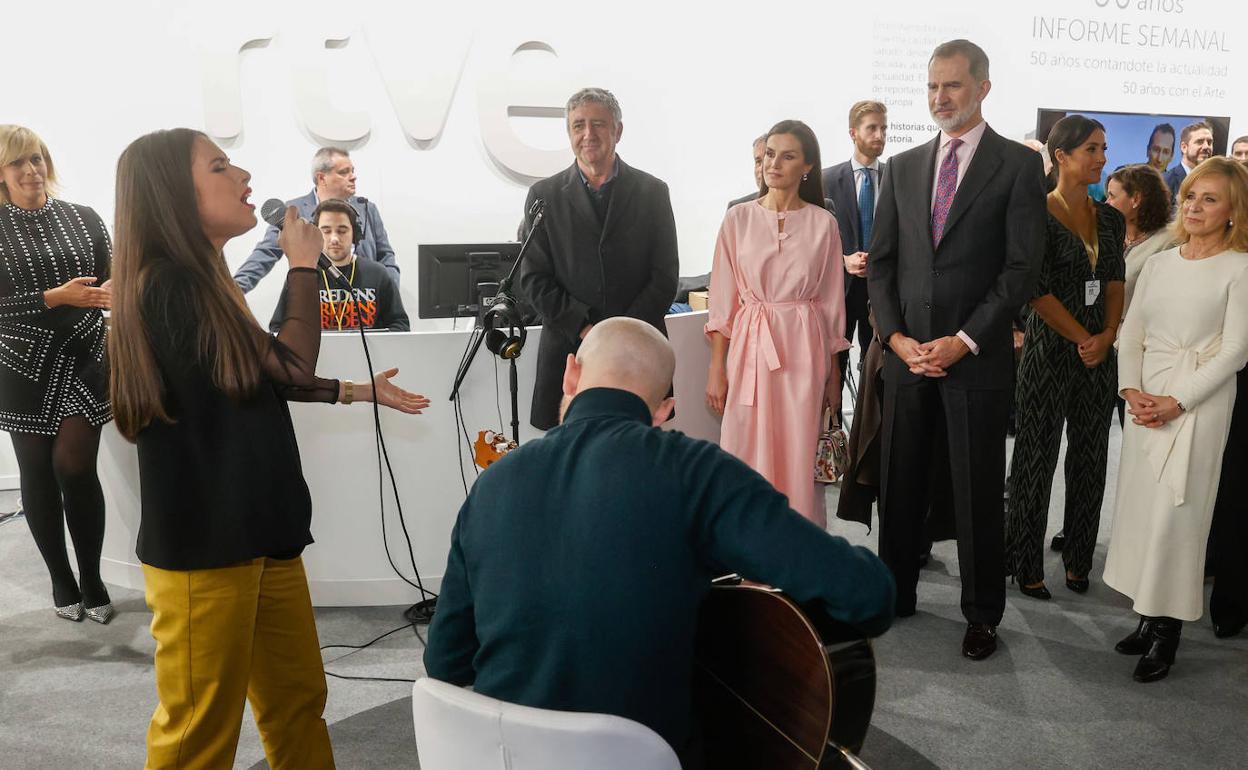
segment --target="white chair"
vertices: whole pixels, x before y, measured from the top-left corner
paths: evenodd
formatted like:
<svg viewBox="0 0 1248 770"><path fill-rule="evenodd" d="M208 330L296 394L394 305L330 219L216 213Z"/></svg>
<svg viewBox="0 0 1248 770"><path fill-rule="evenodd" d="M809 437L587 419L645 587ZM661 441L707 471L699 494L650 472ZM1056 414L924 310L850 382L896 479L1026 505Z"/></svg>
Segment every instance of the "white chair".
<svg viewBox="0 0 1248 770"><path fill-rule="evenodd" d="M413 716L421 770L681 770L675 751L655 732L642 724L615 715L547 710L510 704L432 678L421 678L413 686Z"/></svg>

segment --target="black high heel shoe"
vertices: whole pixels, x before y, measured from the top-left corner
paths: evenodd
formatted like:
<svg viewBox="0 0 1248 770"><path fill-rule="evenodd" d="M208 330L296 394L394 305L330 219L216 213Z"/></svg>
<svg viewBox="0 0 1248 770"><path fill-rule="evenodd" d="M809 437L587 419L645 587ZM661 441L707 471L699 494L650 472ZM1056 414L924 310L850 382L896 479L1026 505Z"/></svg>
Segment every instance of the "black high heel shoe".
<svg viewBox="0 0 1248 770"><path fill-rule="evenodd" d="M1028 597L1046 601L1052 599L1052 594L1043 583L1037 586L1030 587L1020 582L1019 583L1019 589L1022 594Z"/></svg>
<svg viewBox="0 0 1248 770"><path fill-rule="evenodd" d="M1071 578L1068 573L1065 581L1066 587L1071 591L1082 594L1088 592L1091 583L1087 577L1079 578Z"/></svg>
<svg viewBox="0 0 1248 770"><path fill-rule="evenodd" d="M1175 661L1175 655L1180 642L1182 622L1174 618L1162 617L1155 619L1149 637L1150 645L1147 652L1141 657L1133 673L1134 680L1141 683L1157 681L1165 678Z"/></svg>

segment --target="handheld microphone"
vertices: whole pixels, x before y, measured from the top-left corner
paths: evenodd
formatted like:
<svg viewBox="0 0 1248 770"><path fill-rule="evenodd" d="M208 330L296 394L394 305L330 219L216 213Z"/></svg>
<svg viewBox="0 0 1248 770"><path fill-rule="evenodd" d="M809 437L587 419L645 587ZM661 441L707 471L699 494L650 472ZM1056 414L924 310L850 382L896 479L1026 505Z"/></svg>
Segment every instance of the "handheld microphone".
<svg viewBox="0 0 1248 770"><path fill-rule="evenodd" d="M284 202L276 198L270 198L261 205L261 216L266 222L279 230L283 229L286 206ZM354 288L350 282L322 251L318 258L318 266L336 279L341 285L347 287L349 291Z"/></svg>

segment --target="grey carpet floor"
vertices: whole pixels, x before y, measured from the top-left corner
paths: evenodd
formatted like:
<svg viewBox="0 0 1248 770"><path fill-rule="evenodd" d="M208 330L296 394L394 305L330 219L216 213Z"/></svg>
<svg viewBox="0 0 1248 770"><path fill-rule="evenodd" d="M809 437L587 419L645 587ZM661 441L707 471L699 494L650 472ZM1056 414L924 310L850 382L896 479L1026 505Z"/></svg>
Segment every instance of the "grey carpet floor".
<svg viewBox="0 0 1248 770"><path fill-rule="evenodd" d="M1099 582L1114 500L1112 481L1106 499L1091 591L1081 597L1062 588L1060 557L1049 551L1045 568L1056 599L1048 603L1027 599L1011 588L997 655L976 664L958 656L964 625L960 612L955 545L938 543L919 587L919 614L899 622L875 644L880 676L876 709L862 757L875 768L1232 768L1248 766L1248 637L1217 641L1206 619L1185 627L1178 662L1167 681L1138 686L1129 677L1135 660L1114 654L1112 644L1135 626L1128 601ZM52 617L47 578L24 521L0 523L0 768L43 770L142 767L144 730L155 704L148 613L138 592L114 590L119 616L108 626L68 623ZM418 768L410 712L410 685L330 679L326 715L340 768ZM346 675L414 678L422 675L420 638L406 629L363 651L326 650L327 671ZM322 644L360 644L402 624L399 607L319 609L316 614ZM244 716L235 768L267 768L250 714ZM874 548L875 536L859 526L837 522L832 531ZM1049 535L1060 526L1063 486L1060 474L1054 486ZM1110 478L1115 479L1119 432L1113 429ZM13 494L0 494L0 512L12 508Z"/></svg>

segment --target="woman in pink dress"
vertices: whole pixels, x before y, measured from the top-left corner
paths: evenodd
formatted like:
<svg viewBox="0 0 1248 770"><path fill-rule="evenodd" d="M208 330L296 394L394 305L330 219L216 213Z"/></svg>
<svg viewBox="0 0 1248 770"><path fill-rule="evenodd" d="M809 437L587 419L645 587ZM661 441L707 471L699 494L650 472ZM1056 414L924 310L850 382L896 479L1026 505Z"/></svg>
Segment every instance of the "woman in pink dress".
<svg viewBox="0 0 1248 770"><path fill-rule="evenodd" d="M839 408L841 384L835 356L849 347L844 337L844 281L841 245L835 217L824 208L819 147L813 132L801 121L779 122L767 135L762 189L758 200L738 204L727 211L717 242L710 286L710 309L705 330L713 346L706 394L709 406L723 416L720 446L753 467L789 498L790 506L820 526L827 526L824 499L814 480L814 460L823 408Z"/></svg>

